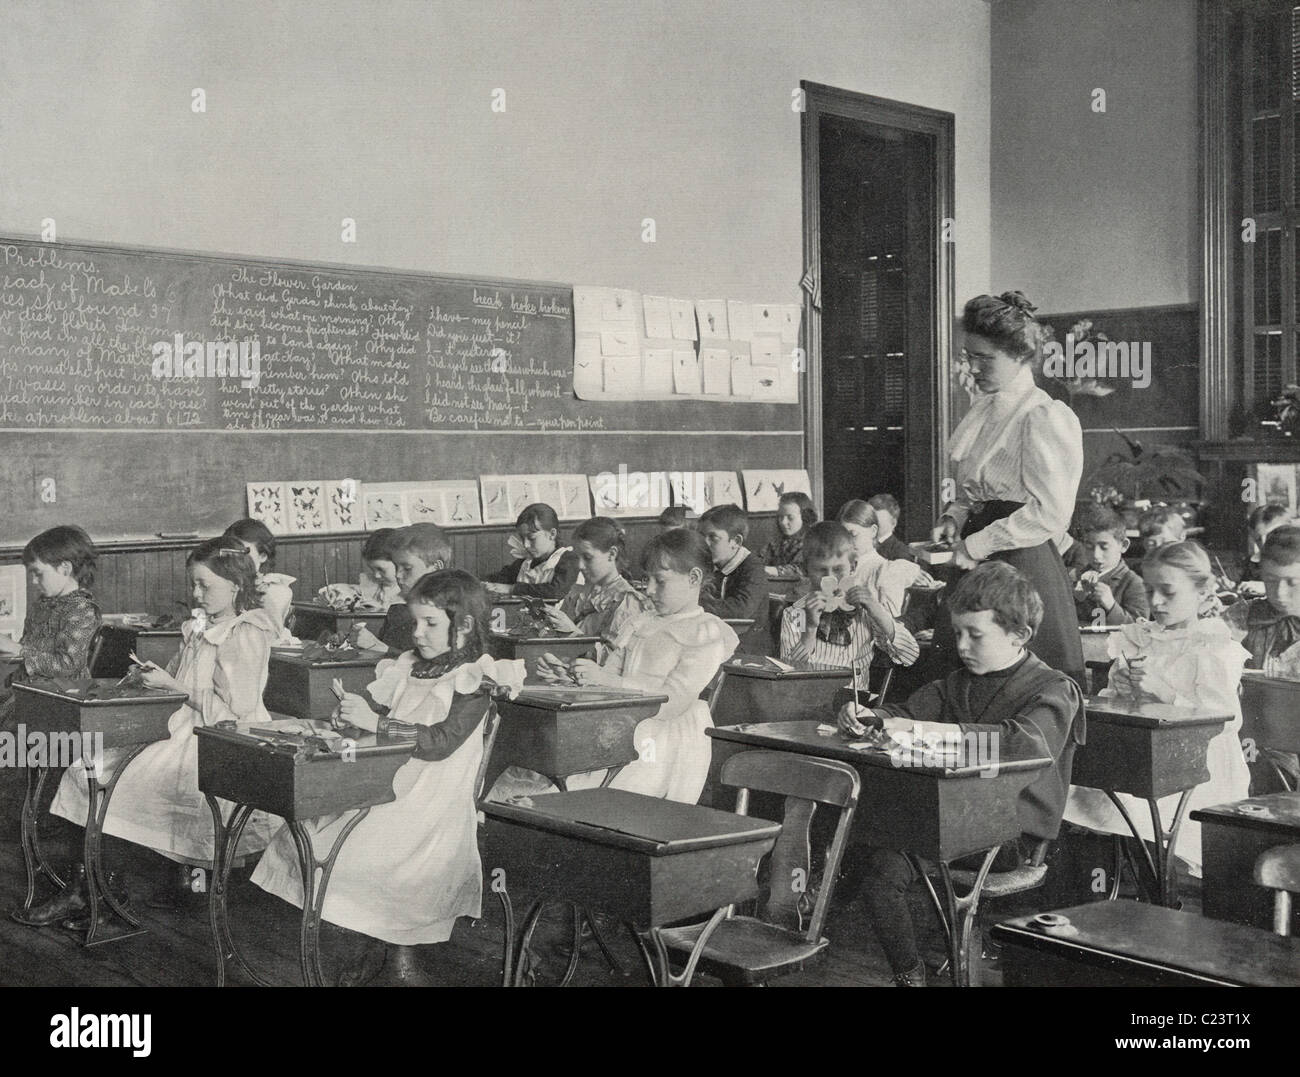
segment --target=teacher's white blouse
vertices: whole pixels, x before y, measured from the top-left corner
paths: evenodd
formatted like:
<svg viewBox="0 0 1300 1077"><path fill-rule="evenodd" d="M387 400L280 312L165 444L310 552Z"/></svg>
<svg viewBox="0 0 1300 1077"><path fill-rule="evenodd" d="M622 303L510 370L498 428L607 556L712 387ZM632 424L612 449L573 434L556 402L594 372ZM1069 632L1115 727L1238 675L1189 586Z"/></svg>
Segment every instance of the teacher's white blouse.
<svg viewBox="0 0 1300 1077"><path fill-rule="evenodd" d="M1024 503L1021 509L964 539L970 557L981 561L1000 551L1033 547L1060 537L1069 527L1082 474L1083 455L1081 426L1074 411L1036 386L1030 366L1024 365L1010 384L999 392L979 395L953 434L948 448L957 486L956 500L943 509L961 528L974 504L1000 500Z"/></svg>

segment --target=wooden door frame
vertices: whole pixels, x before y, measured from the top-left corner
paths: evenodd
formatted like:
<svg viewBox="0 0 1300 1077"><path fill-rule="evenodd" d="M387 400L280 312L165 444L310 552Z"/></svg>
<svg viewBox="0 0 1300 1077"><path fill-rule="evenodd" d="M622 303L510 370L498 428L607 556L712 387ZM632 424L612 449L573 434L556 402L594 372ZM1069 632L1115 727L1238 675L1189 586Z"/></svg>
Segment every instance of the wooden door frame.
<svg viewBox="0 0 1300 1077"><path fill-rule="evenodd" d="M941 220L955 218L955 116L950 113L801 80L804 109L801 119L804 267L821 274L820 121L823 116L833 116L926 135L934 141L934 200L937 212L931 231L931 293L935 299L930 324L930 350L935 359L930 399L925 410L935 418L930 430L923 433L931 456L928 519L937 516L940 486L946 466L946 442L952 423L950 388L953 365L952 350L955 319L955 272L953 242L943 242ZM803 319L807 377L803 397L804 463L810 477L814 501L824 518L822 351L821 311L813 305L812 296L805 293ZM909 392L906 444L923 435L915 427Z"/></svg>

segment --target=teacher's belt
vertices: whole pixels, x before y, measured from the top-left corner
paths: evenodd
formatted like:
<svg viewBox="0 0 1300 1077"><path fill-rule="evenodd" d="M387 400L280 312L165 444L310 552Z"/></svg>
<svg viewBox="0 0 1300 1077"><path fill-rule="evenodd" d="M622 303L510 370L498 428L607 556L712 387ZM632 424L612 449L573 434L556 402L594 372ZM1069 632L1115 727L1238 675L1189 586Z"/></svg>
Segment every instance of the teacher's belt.
<svg viewBox="0 0 1300 1077"><path fill-rule="evenodd" d="M1014 513L1024 507L1024 503L1011 501L995 500L975 504L971 507L961 533L963 539Z"/></svg>

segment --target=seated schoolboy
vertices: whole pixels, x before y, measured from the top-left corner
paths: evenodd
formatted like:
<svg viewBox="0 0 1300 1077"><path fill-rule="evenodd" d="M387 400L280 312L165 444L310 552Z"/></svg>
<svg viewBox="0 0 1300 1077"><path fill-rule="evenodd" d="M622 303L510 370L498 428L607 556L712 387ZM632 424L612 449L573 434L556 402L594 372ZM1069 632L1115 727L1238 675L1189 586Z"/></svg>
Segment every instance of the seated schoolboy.
<svg viewBox="0 0 1300 1077"><path fill-rule="evenodd" d="M399 529L387 542L401 599L390 606L378 637L362 626L353 630L353 643L362 649L382 651L393 657L413 649L414 621L406 604L406 597L413 585L424 575L451 567L452 549L443 531L434 524L420 523Z"/></svg>
<svg viewBox="0 0 1300 1077"><path fill-rule="evenodd" d="M1246 667L1265 671L1272 676L1300 680L1300 526L1286 525L1273 529L1263 541L1259 569L1266 597L1234 603L1222 615L1232 634L1251 654ZM1265 749L1266 755L1279 769L1295 778L1300 778L1300 763L1294 753Z"/></svg>
<svg viewBox="0 0 1300 1077"><path fill-rule="evenodd" d="M1054 764L1020 794L1018 806L1023 838L1003 846L993 864L993 871L1011 870L1024 860L1037 842L1057 838L1066 800L1075 747L1083 741L1081 693L1071 677L1049 667L1025 648L1043 617L1042 600L1024 575L1005 563L992 561L980 564L963 578L949 598L957 649L964 667L919 689L903 704L872 709L847 703L838 716L841 731L852 737L864 736L868 724L913 738L960 735L965 744L969 734L990 738L988 757L1004 759L1034 754L1049 756ZM897 986L925 986L925 975L908 906L907 890L918 878L908 859L894 850L870 848L866 859L865 896L874 931L886 954Z"/></svg>
<svg viewBox="0 0 1300 1077"><path fill-rule="evenodd" d="M877 550L887 560L901 560L918 562L918 555L908 544L897 537L895 530L901 515L901 509L898 501L892 494L882 493L868 499L867 504L874 510L879 530L876 541Z"/></svg>
<svg viewBox="0 0 1300 1077"><path fill-rule="evenodd" d="M741 635L741 651L754 646L763 650L767 633L763 628L767 615L768 585L762 560L745 547L749 524L746 512L733 504L712 507L700 517L698 528L708 547L713 566L711 586L701 598L701 605L705 611L725 620L749 619L756 621L753 629Z"/></svg>
<svg viewBox="0 0 1300 1077"><path fill-rule="evenodd" d="M1107 505L1092 503L1080 509L1075 524L1076 543L1087 555L1086 568L1070 573L1077 583L1073 592L1080 625L1117 625L1147 618L1150 611L1142 578L1125 564L1122 556L1129 546L1124 519Z"/></svg>
<svg viewBox="0 0 1300 1077"><path fill-rule="evenodd" d="M855 574L858 563L854 537L842 523L826 521L811 526L803 548L805 569L810 589L786 608L782 615L780 650L782 660L851 667L857 662L868 668L877 648L898 664L911 666L919 655L919 645L903 623L895 618L877 590L859 581Z"/></svg>
<svg viewBox="0 0 1300 1077"><path fill-rule="evenodd" d="M1186 525L1182 516L1175 510L1167 506L1162 506L1146 510L1140 518L1138 527L1144 554L1162 546L1184 541L1186 537Z"/></svg>
<svg viewBox="0 0 1300 1077"><path fill-rule="evenodd" d="M802 492L795 491L781 494L776 522L779 536L768 543L760 555L766 566L765 572L769 575L801 573L803 562L803 546L809 528L817 522L816 510L810 498Z"/></svg>
<svg viewBox="0 0 1300 1077"><path fill-rule="evenodd" d="M1251 550L1251 556L1244 567L1240 579L1239 594L1257 597L1265 593L1260 569L1264 542L1270 533L1278 528L1291 523L1288 509L1283 505L1270 504L1256 507L1248 516L1248 531Z"/></svg>

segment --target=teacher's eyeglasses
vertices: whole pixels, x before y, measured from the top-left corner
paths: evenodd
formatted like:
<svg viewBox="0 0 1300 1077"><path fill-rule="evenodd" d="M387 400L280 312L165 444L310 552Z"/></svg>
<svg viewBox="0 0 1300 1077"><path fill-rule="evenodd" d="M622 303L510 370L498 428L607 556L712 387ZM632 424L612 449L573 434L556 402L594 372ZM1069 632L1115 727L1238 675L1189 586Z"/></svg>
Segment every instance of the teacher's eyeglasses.
<svg viewBox="0 0 1300 1077"><path fill-rule="evenodd" d="M970 367L982 369L987 367L996 360L997 356L993 355L987 355L969 352L964 346L959 351L959 358Z"/></svg>

